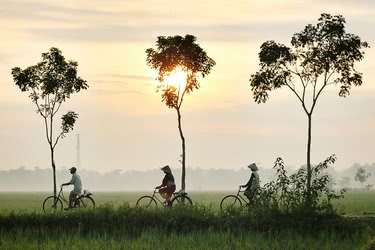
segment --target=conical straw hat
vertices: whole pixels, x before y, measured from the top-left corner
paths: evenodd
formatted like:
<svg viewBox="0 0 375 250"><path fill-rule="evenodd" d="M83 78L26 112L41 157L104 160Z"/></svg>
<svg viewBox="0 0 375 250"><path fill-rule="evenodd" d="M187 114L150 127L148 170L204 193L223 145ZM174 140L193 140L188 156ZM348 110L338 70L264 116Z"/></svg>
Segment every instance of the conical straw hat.
<svg viewBox="0 0 375 250"><path fill-rule="evenodd" d="M257 165L254 163L251 164L247 167L254 171L258 171Z"/></svg>
<svg viewBox="0 0 375 250"><path fill-rule="evenodd" d="M168 173L172 173L171 169L170 169L169 165L167 165L162 168L160 169L163 171Z"/></svg>

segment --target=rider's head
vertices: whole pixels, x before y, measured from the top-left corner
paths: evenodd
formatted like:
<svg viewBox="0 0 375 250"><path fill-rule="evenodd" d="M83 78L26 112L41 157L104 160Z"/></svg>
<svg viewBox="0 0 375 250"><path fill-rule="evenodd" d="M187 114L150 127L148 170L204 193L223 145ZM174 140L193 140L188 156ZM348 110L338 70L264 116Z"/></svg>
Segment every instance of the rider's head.
<svg viewBox="0 0 375 250"><path fill-rule="evenodd" d="M169 166L170 165L167 165L162 168L161 169L164 173L168 173L172 174L172 172Z"/></svg>
<svg viewBox="0 0 375 250"><path fill-rule="evenodd" d="M72 174L76 173L77 169L74 167L73 167L69 169L71 174Z"/></svg>

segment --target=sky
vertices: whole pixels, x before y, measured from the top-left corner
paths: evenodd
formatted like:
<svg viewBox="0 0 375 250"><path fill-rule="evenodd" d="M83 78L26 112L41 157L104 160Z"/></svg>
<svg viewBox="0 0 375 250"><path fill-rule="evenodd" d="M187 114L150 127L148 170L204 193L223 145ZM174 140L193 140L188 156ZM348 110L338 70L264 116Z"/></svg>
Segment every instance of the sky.
<svg viewBox="0 0 375 250"><path fill-rule="evenodd" d="M300 31L308 24L315 24L321 13L340 14L347 20L346 31L357 35L375 47L375 0L322 0L308 1L286 0L243 1L211 0L206 1L98 0L77 1L37 0L0 0L0 153L0 169L50 167L49 150L41 117L35 112L36 108L26 93L22 93L13 82L11 71L13 67L25 68L41 61L41 54L53 47L59 48L67 60L78 61L78 74L89 83L89 89L71 97L62 107L59 116L72 109L80 115L73 131L57 145L55 159L58 169L77 165L77 133L80 137L80 168L102 171L156 169L168 164L175 168L180 166L181 143L178 132L176 111L167 107L155 91L156 85L152 71L146 64L146 48L155 48L156 37L191 34L197 37L197 42L216 63L211 73L202 80L201 88L185 98L182 108L182 124L186 142L186 165L193 168L240 169L253 162L264 168L271 168L277 157L282 157L287 165L298 167L306 162L307 118L295 96L286 89L274 90L265 104L254 103L249 83L249 77L259 69L258 52L263 41L272 40L289 45L293 34ZM372 47L365 50L365 58L356 67L363 75L363 86L352 89L350 96L346 98L338 97L338 87L332 86L325 91L319 101L313 116L312 139L312 163L318 163L333 153L337 156L336 169L345 169L356 163L362 164L375 162L374 146L375 138L375 74L374 69L375 53Z"/></svg>

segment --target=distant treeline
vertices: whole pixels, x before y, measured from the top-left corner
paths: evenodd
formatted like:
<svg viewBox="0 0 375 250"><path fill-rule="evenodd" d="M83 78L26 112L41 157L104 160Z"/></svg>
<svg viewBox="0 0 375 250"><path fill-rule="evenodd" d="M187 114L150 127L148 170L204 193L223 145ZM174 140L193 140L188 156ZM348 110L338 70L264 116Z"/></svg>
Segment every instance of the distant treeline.
<svg viewBox="0 0 375 250"><path fill-rule="evenodd" d="M83 188L95 191L128 191L151 190L156 186L160 184L164 176L163 172L158 169L145 171L131 170L126 171L122 170L114 170L109 172L103 173L96 171L84 169L78 171L81 177L83 184ZM188 168L186 178L187 190L236 190L240 184L244 184L248 181L250 174L250 170L245 168L238 170ZM23 167L16 169L0 171L0 191L52 191L52 170L49 168L43 169L39 168L29 169ZM359 167L363 168L372 176L363 184L374 184L375 176L375 162L371 165L367 164L363 165L355 164L351 167L342 171L336 171L333 167L327 171L333 180L333 188L350 187L358 188L362 185L353 179ZM275 171L272 169L264 169L260 168L259 172L262 184L269 182L275 178ZM57 184L69 181L71 177L68 169L64 168L57 171ZM178 190L181 184L181 169L173 169L174 175ZM349 183L341 180L346 177L350 177ZM289 174L294 172L290 170Z"/></svg>

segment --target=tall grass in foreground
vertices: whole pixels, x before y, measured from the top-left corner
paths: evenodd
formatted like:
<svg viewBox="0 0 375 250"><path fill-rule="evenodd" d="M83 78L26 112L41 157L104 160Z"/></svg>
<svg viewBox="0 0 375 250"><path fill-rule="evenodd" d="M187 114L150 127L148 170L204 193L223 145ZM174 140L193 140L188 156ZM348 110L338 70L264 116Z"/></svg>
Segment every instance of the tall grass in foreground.
<svg viewBox="0 0 375 250"><path fill-rule="evenodd" d="M144 209L133 207L128 204L116 207L109 203L98 207L95 211L83 210L45 214L33 212L0 213L0 249L341 249L364 249L368 240L375 230L375 218L348 218L337 216L329 216L320 214L310 215L274 213L268 212L256 213L252 210L244 209L236 209L220 214L209 206L178 207L174 208Z"/></svg>
<svg viewBox="0 0 375 250"><path fill-rule="evenodd" d="M14 233L1 232L0 245L0 249L185 249L293 249L333 249L348 250L363 249L366 245L369 234L367 230L344 236L338 233L323 231L317 234L309 235L303 235L290 230L283 230L276 234L271 233L249 232L241 232L235 233L231 232L201 231L196 231L185 234L179 234L172 232L167 232L160 230L146 230L136 237L129 237L125 235L119 238L113 238L111 234L99 234L93 233L85 236L68 231L63 231L53 235L44 230L40 230L35 238L35 232L31 230L19 230Z"/></svg>

